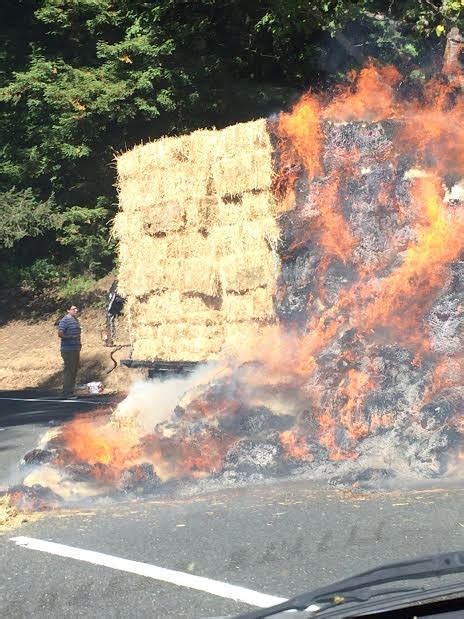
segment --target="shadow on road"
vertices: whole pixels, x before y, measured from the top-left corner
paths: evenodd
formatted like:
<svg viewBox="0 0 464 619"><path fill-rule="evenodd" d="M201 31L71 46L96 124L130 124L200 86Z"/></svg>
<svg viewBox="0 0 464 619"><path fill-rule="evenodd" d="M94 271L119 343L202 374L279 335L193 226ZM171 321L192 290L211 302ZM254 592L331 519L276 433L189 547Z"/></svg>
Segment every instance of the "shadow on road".
<svg viewBox="0 0 464 619"><path fill-rule="evenodd" d="M75 401L67 402L60 400L60 396L55 392L40 390L22 390L20 391L0 391L0 428L30 424L41 424L53 422L57 424L70 420L78 414L95 415L108 415L117 403L115 396L108 395L88 396L82 397Z"/></svg>

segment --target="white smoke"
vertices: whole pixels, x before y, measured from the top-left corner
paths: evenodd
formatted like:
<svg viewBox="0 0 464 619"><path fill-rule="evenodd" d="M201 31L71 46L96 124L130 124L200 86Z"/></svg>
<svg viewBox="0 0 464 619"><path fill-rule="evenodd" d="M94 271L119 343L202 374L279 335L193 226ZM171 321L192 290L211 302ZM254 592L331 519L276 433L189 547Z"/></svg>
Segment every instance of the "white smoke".
<svg viewBox="0 0 464 619"><path fill-rule="evenodd" d="M125 427L130 426L134 428L140 433L146 434L151 432L158 423L169 420L176 406L180 401L183 395L201 384L206 383L211 379L211 375L215 368L215 364L209 363L201 366L185 377L157 378L134 382L127 396L118 406L112 416L112 423Z"/></svg>

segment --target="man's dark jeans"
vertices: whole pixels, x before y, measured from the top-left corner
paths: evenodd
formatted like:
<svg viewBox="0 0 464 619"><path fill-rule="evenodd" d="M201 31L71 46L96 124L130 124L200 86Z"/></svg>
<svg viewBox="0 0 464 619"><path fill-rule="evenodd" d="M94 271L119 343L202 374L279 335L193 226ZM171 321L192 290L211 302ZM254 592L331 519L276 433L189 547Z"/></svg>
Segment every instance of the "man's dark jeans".
<svg viewBox="0 0 464 619"><path fill-rule="evenodd" d="M69 351L61 351L61 355L63 359L64 363L63 388L63 395L68 396L73 394L75 386L77 372L79 364L80 354L80 350L73 350Z"/></svg>

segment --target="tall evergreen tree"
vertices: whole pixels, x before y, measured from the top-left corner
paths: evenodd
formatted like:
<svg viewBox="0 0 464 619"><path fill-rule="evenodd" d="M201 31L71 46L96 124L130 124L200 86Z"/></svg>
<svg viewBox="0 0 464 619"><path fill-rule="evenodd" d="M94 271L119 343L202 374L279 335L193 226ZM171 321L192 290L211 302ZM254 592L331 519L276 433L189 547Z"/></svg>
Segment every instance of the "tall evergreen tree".
<svg viewBox="0 0 464 619"><path fill-rule="evenodd" d="M266 114L284 106L300 90L326 82L373 54L401 63L415 62L430 41L432 48L439 46L447 28L461 20L462 2L448 0L436 5L426 0L398 0L388 4L374 1L320 0L311 3L301 0L161 0L154 2L132 0L2 0L0 25L0 205L2 221L0 225L0 260L11 265L45 258L72 271L99 275L111 267L115 252L108 236L108 223L116 210L114 154L141 141L207 126L220 126Z"/></svg>

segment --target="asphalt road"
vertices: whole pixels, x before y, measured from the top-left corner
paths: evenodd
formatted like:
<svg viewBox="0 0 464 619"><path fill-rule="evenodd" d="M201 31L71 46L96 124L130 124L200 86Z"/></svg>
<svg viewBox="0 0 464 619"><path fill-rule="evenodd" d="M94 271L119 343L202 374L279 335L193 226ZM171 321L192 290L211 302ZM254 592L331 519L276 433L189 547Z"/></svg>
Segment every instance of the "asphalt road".
<svg viewBox="0 0 464 619"><path fill-rule="evenodd" d="M0 616L11 618L36 617L118 617L195 618L220 616L247 610L252 607L223 597L128 572L19 546L10 538L21 536L50 541L240 586L274 596L287 597L382 563L464 547L464 489L442 488L362 494L354 494L305 481L294 480L245 488L216 491L206 495L174 500L141 500L99 506L91 509L58 511L0 536L0 557L2 572L0 583ZM3 473L6 462L13 468L26 449L34 446L43 429L69 412L52 408L57 404L42 404L41 423L15 423L13 412L0 401L2 422L10 416L10 423L0 423L0 466ZM16 404L16 418L24 419L20 407Z"/></svg>

